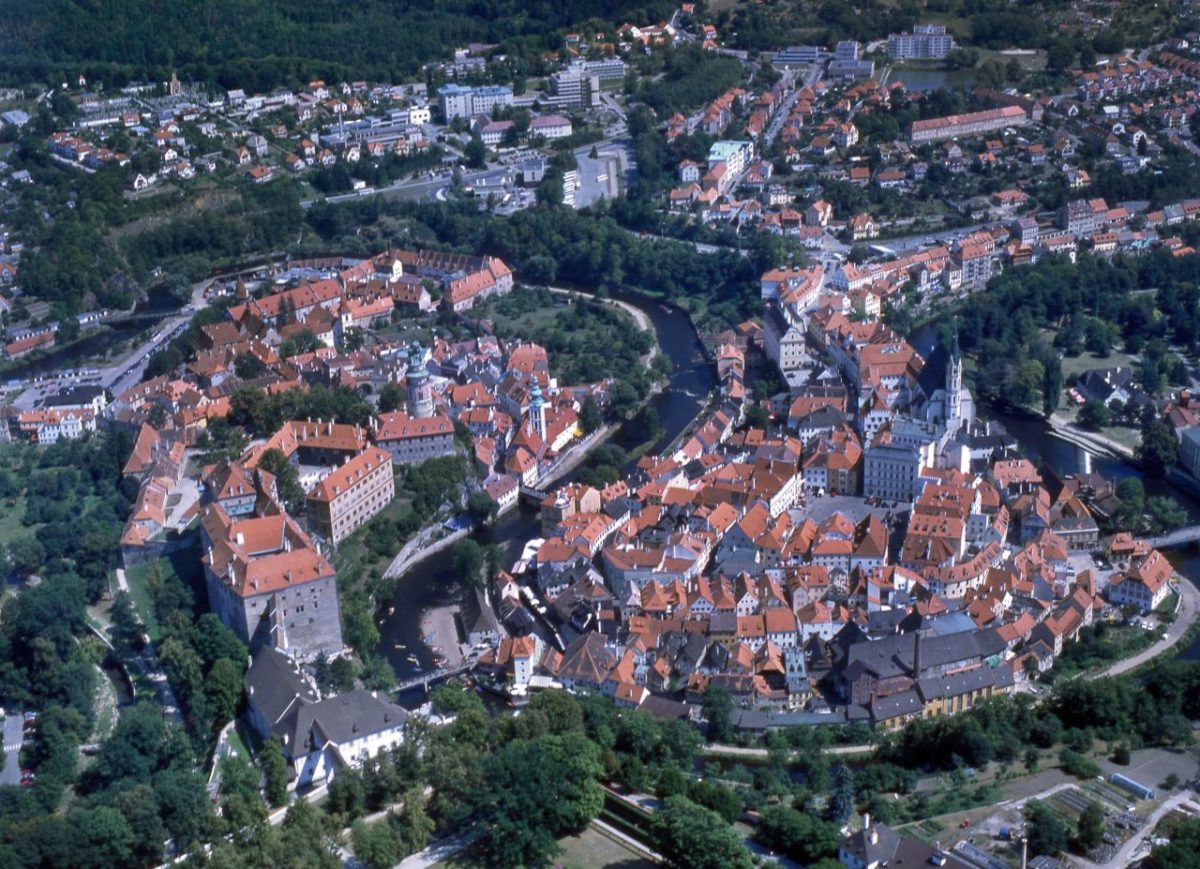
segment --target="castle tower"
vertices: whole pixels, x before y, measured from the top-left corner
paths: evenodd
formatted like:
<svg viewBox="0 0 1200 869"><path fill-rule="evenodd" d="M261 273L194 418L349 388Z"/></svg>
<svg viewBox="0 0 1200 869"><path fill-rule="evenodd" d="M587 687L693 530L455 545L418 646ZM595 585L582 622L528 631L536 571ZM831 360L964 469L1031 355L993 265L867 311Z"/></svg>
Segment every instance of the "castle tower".
<svg viewBox="0 0 1200 869"><path fill-rule="evenodd" d="M530 404L530 420L534 430L543 442L546 438L546 426L545 403L538 382L534 379L531 391Z"/></svg>
<svg viewBox="0 0 1200 869"><path fill-rule="evenodd" d="M181 84L175 71L173 71L168 86L168 92L170 96L179 96L181 92Z"/></svg>
<svg viewBox="0 0 1200 869"><path fill-rule="evenodd" d="M415 342L409 347L409 358L406 379L408 390L408 412L412 418L427 418L432 416L434 411L433 395L428 370L428 352Z"/></svg>

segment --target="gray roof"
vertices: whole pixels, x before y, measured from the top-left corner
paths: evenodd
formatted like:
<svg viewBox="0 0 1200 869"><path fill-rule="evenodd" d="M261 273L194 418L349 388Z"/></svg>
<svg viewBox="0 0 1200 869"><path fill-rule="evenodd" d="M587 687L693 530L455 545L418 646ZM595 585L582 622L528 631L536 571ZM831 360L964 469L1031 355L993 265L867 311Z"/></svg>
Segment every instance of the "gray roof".
<svg viewBox="0 0 1200 869"><path fill-rule="evenodd" d="M286 719L275 732L282 737L286 752L294 757L329 743L340 745L366 736L391 730L405 723L408 713L403 708L381 699L371 692L361 688L314 703L301 705L293 709Z"/></svg>
<svg viewBox="0 0 1200 869"><path fill-rule="evenodd" d="M924 672L960 661L980 660L1000 653L1007 646L994 629L965 631L941 636L921 636L920 643L921 667ZM895 634L873 641L859 642L849 646L845 663L846 668L858 664L880 678L912 674L914 641L913 634Z"/></svg>
<svg viewBox="0 0 1200 869"><path fill-rule="evenodd" d="M310 685L293 667L290 661L273 647L264 646L255 656L244 677L244 686L250 701L271 728L288 715L297 705L317 702L317 696Z"/></svg>
<svg viewBox="0 0 1200 869"><path fill-rule="evenodd" d="M869 828L855 831L842 840L841 849L849 853L866 865L873 865L890 863L900 843L900 836L886 825L876 823Z"/></svg>
<svg viewBox="0 0 1200 869"><path fill-rule="evenodd" d="M953 697L989 687L998 688L1012 687L1014 675L1008 666L990 667L985 666L962 672L940 676L919 679L917 685L919 692L926 700Z"/></svg>

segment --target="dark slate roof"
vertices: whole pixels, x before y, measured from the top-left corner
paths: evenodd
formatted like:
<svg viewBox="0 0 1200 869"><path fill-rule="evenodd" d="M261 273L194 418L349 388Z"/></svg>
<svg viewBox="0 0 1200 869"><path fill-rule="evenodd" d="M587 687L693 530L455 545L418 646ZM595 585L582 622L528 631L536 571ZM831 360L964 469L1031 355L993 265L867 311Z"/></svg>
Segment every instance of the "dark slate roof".
<svg viewBox="0 0 1200 869"><path fill-rule="evenodd" d="M62 389L58 394L46 396L41 404L46 407L64 406L68 407L89 404L97 397L107 394L105 388L101 386L85 385L79 385Z"/></svg>
<svg viewBox="0 0 1200 869"><path fill-rule="evenodd" d="M461 612L464 629L468 637L472 634L489 634L498 636L500 632L499 623L483 589L474 587L472 594L467 596L466 600Z"/></svg>
<svg viewBox="0 0 1200 869"><path fill-rule="evenodd" d="M882 697L873 698L870 705L872 718L877 721L885 720L900 716L919 714L924 710L924 703L916 690L910 689Z"/></svg>
<svg viewBox="0 0 1200 869"><path fill-rule="evenodd" d="M866 866L890 864L900 842L900 836L886 825L877 823L866 829L855 830L842 840L841 849L850 854Z"/></svg>
<svg viewBox="0 0 1200 869"><path fill-rule="evenodd" d="M824 713L799 711L779 712L760 710L734 710L733 721L736 728L742 730L760 731L772 728L800 726L839 725L846 723L845 716L840 713Z"/></svg>
<svg viewBox="0 0 1200 869"><path fill-rule="evenodd" d="M941 676L918 679L917 686L920 694L927 700L952 697L987 688L1004 688L1011 687L1013 683L1013 674L1008 666L990 667L985 666L962 672Z"/></svg>
<svg viewBox="0 0 1200 869"><path fill-rule="evenodd" d="M264 646L255 656L244 677L244 684L249 700L264 718L269 726L273 726L284 718L298 705L317 702L317 696L309 684L293 667L290 661L282 654L270 646Z"/></svg>
<svg viewBox="0 0 1200 869"><path fill-rule="evenodd" d="M371 692L360 688L313 704L304 705L294 709L279 729L288 753L294 757L330 743L340 745L372 734L391 730L404 724L408 713L403 708L381 699Z"/></svg>
<svg viewBox="0 0 1200 869"><path fill-rule="evenodd" d="M922 636L920 642L921 667L923 671L967 660L981 660L1000 653L1007 646L995 630L990 628L985 630L973 630L938 636ZM902 675L912 675L914 639L912 634L897 634L873 641L859 642L849 647L845 665L847 674L856 664L880 678Z"/></svg>

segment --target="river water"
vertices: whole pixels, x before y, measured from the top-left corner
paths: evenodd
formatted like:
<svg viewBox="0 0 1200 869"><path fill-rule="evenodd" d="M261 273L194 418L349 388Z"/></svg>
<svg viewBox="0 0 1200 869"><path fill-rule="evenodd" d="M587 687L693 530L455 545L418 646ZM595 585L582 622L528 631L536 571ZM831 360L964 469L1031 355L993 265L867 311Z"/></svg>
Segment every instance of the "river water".
<svg viewBox="0 0 1200 869"><path fill-rule="evenodd" d="M130 338L136 338L158 327L160 321L151 319L110 323L67 346L54 348L43 355L20 363L5 371L1 380L21 380L54 373L99 358L116 345ZM179 310L181 304L165 293L156 293L136 305L134 314L160 314L164 319ZM97 364L89 367L102 367Z"/></svg>
<svg viewBox="0 0 1200 869"><path fill-rule="evenodd" d="M660 349L673 364L669 384L650 400L664 431L654 450L663 449L687 428L703 407L715 383L715 375L687 314L652 300L628 294L612 294L614 298L638 307L650 317ZM380 627L380 653L389 660L400 681L433 669L433 653L421 641L420 614L428 608L454 602L458 586L452 570L449 548L427 558L397 579L392 605L394 609ZM482 546L497 544L503 552L502 565L512 564L528 540L541 535L536 509L522 506L501 518L493 528L474 532L472 538ZM646 439L636 423L625 423L613 436L611 442L627 450L638 446Z"/></svg>

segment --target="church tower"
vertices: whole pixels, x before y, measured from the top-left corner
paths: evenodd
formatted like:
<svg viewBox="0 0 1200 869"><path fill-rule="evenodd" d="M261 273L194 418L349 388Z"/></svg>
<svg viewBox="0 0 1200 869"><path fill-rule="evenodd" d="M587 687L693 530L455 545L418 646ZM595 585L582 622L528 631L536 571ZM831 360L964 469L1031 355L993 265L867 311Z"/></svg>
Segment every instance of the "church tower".
<svg viewBox="0 0 1200 869"><path fill-rule="evenodd" d="M434 408L432 390L428 370L428 353L415 341L410 347L406 379L408 391L408 411L411 418L427 418L432 416Z"/></svg>
<svg viewBox="0 0 1200 869"><path fill-rule="evenodd" d="M536 377L533 381L530 397L530 420L534 430L542 441L546 441L546 418L545 403Z"/></svg>
<svg viewBox="0 0 1200 869"><path fill-rule="evenodd" d="M953 341L946 373L946 413L947 421L962 421L962 394L963 364L958 340L957 323L955 319L953 335Z"/></svg>

